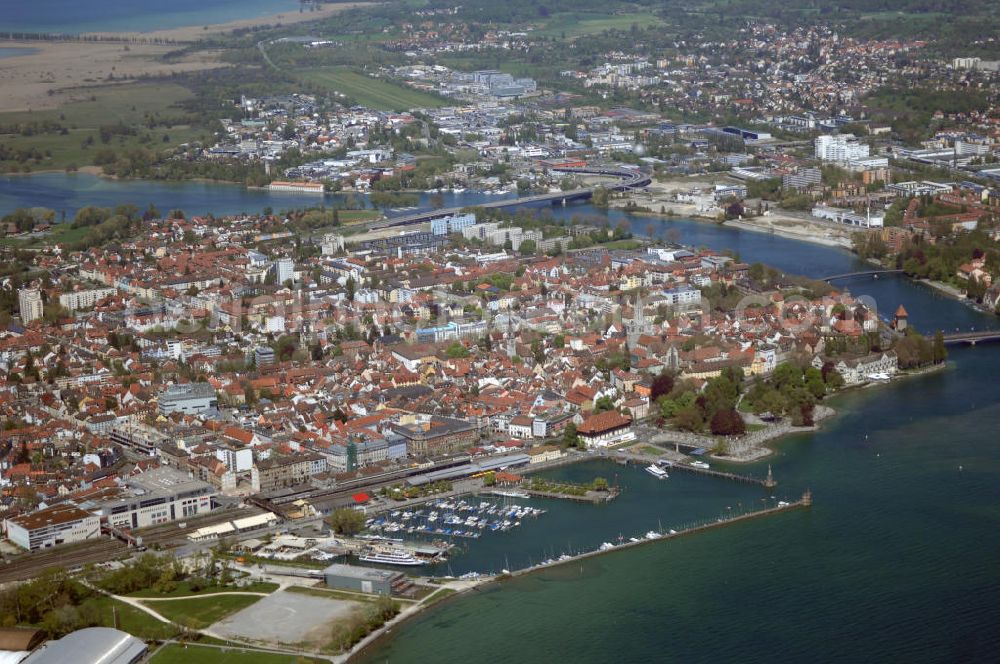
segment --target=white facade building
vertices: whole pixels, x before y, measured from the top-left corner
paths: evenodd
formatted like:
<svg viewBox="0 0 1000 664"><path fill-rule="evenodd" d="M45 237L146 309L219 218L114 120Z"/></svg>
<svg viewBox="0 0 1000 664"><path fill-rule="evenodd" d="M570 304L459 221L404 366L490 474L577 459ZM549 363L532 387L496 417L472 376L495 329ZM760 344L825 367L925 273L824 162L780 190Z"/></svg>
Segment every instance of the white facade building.
<svg viewBox="0 0 1000 664"><path fill-rule="evenodd" d="M812 211L812 216L842 224L867 228L882 228L884 225L884 214L880 213L872 214L870 210L863 214L857 213L849 209L837 208L821 205L816 205Z"/></svg>
<svg viewBox="0 0 1000 664"><path fill-rule="evenodd" d="M30 551L100 537L100 518L71 504L63 503L33 513L7 519L5 523L9 539L20 547Z"/></svg>
<svg viewBox="0 0 1000 664"><path fill-rule="evenodd" d="M168 467L161 467L127 479L127 484L120 489L117 495L95 501L95 513L108 519L109 524L117 527L140 528L193 517L213 510L213 498L217 493L216 489L206 482L189 477L187 473Z"/></svg>
<svg viewBox="0 0 1000 664"><path fill-rule="evenodd" d="M461 215L454 215L432 220L431 225L432 234L437 235L444 235L459 232L463 229L476 224L476 219L475 214L469 213Z"/></svg>
<svg viewBox="0 0 1000 664"><path fill-rule="evenodd" d="M821 135L815 139L815 157L823 161L843 163L868 158L870 154L870 148L867 144L859 142L853 134L838 134L836 135Z"/></svg>
<svg viewBox="0 0 1000 664"><path fill-rule="evenodd" d="M21 321L26 325L32 321L41 318L44 312L44 307L40 291L33 288L22 288L18 294Z"/></svg>
<svg viewBox="0 0 1000 664"><path fill-rule="evenodd" d="M687 284L683 284L675 288L663 291L663 294L667 300L667 304L673 306L692 304L699 304L701 301L701 291Z"/></svg>
<svg viewBox="0 0 1000 664"><path fill-rule="evenodd" d="M94 289L75 291L60 294L59 299L60 305L72 311L91 308L99 301L107 297L113 296L117 291L113 288L100 288Z"/></svg>
<svg viewBox="0 0 1000 664"><path fill-rule="evenodd" d="M277 284L282 284L294 278L294 261L289 258L282 258L275 261L274 266Z"/></svg>

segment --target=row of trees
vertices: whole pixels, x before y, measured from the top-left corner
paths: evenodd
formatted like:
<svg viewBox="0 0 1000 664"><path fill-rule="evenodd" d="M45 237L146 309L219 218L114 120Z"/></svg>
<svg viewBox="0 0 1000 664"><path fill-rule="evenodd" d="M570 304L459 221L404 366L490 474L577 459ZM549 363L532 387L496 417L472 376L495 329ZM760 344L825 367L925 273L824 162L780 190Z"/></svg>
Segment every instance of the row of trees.
<svg viewBox="0 0 1000 664"><path fill-rule="evenodd" d="M111 617L101 595L80 581L71 577L64 568L50 568L31 580L21 584L9 586L0 592L0 627L12 627L16 625L34 625L45 631L50 638L57 638L70 632L87 627L111 624ZM189 571L177 560L171 557L146 554L109 573L96 573L92 570L88 573L91 583L98 588L114 594L127 594L150 589L164 594L173 592L182 580L189 591L196 592L213 584L229 583L228 568L220 563L214 555L210 558L207 566L196 573Z"/></svg>
<svg viewBox="0 0 1000 664"><path fill-rule="evenodd" d="M929 340L912 328L907 328L906 333L893 344L893 349L897 355L898 366L903 369L913 368L943 363L948 357L943 334L940 330L934 335L933 340Z"/></svg>

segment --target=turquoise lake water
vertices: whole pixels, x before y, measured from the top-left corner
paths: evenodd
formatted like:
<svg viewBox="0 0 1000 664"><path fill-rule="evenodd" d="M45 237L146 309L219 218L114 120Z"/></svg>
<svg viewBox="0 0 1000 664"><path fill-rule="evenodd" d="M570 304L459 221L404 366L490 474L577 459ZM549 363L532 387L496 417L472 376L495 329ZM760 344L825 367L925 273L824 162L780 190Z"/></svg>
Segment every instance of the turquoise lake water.
<svg viewBox="0 0 1000 664"><path fill-rule="evenodd" d="M812 507L596 558L503 583L444 604L394 631L392 637L361 659L366 662L469 662L493 653L517 662L995 662L1000 641L1000 434L1000 400L996 383L1000 346L955 350L949 371L850 393L834 401L841 414L817 433L783 440L770 462L780 483L778 492L811 487L815 501ZM592 516L571 521L575 540L616 535L615 525L602 522L600 508L592 508ZM668 508L675 491L652 487L664 500L647 503L621 518L646 523ZM676 491L711 514L719 498L700 486L685 486ZM709 481L722 495L732 491L732 484ZM686 479L676 473L664 484ZM749 471L766 472L758 463Z"/></svg>
<svg viewBox="0 0 1000 664"><path fill-rule="evenodd" d="M76 34L90 32L129 31L144 32L178 27L208 25L281 13L300 11L300 2L296 0L176 0L170 2L158 2L151 0L41 0L37 2L19 2L11 0L3 3L0 31Z"/></svg>

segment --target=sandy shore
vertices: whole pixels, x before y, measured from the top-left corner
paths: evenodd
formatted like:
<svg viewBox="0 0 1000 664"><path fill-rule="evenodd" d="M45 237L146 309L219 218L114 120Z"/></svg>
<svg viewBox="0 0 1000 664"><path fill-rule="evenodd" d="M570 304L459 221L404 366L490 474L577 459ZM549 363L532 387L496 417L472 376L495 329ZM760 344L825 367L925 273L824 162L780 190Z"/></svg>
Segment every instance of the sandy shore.
<svg viewBox="0 0 1000 664"><path fill-rule="evenodd" d="M851 229L811 218L808 214L782 210L771 210L765 216L735 221L725 221L724 225L745 230L768 233L797 240L833 247L848 248L852 246ZM720 175L714 176L694 177L653 184L646 190L613 200L613 207L621 209L628 203L651 210L648 212L637 212L634 214L664 218L674 216L718 223L717 219L702 212L695 205L674 201L677 192L708 187L718 183L734 182Z"/></svg>
<svg viewBox="0 0 1000 664"><path fill-rule="evenodd" d="M918 283L924 284L957 300L971 302L966 296L964 292L948 284L942 282L926 279L913 279Z"/></svg>
<svg viewBox="0 0 1000 664"><path fill-rule="evenodd" d="M778 213L773 213L766 217L759 217L751 219L726 221L724 225L746 230L772 234L788 238L826 246L851 249L852 243L849 229L831 228L820 222L813 223L782 215Z"/></svg>
<svg viewBox="0 0 1000 664"><path fill-rule="evenodd" d="M92 33L97 35L123 37L167 40L175 42L194 42L210 35L230 32L234 30L261 27L275 27L322 19L355 8L369 6L378 3L366 2L357 2L353 3L325 4L308 11L288 11L276 14L218 24L199 26L189 26L146 32L124 33Z"/></svg>

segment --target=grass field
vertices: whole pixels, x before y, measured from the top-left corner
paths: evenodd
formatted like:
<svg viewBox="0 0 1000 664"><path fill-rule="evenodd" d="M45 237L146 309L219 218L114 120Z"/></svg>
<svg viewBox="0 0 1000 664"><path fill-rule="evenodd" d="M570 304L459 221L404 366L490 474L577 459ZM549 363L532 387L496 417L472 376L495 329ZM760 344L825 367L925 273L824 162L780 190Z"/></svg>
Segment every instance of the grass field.
<svg viewBox="0 0 1000 664"><path fill-rule="evenodd" d="M156 653L154 657L150 660L150 664L311 664L317 661L309 658L233 648L224 649L193 645L169 644Z"/></svg>
<svg viewBox="0 0 1000 664"><path fill-rule="evenodd" d="M96 607L101 619L101 626L115 627L113 607L117 607L119 628L144 640L165 639L174 637L179 631L176 627L159 621L141 610L105 596L99 596L86 600L85 605Z"/></svg>
<svg viewBox="0 0 1000 664"><path fill-rule="evenodd" d="M379 110L392 111L399 111L423 107L440 107L449 103L442 99L413 89L403 85L371 77L357 72L345 67L325 67L303 71L300 76L303 80L320 85L329 90L341 93L358 104Z"/></svg>
<svg viewBox="0 0 1000 664"><path fill-rule="evenodd" d="M58 122L66 129L66 133L45 133L28 136L17 133L0 134L0 145L13 149L37 149L43 153L43 159L28 163L28 170L62 169L71 166L85 166L93 164L96 153L103 148L119 150L142 146L157 150L202 138L207 132L186 124L187 116L176 104L191 97L192 93L182 86L171 84L135 84L129 85L97 87L90 89L91 99L67 103L59 109L31 112L0 113L0 126L49 121ZM135 135L113 135L106 144L101 141L99 127L119 124L138 129ZM168 122L168 126L158 125L148 128L151 119ZM9 170L10 162L0 162L0 170Z"/></svg>
<svg viewBox="0 0 1000 664"><path fill-rule="evenodd" d="M181 625L200 629L208 626L259 601L263 597L240 595L207 595L202 597L166 602L150 602L146 604L163 616Z"/></svg>
<svg viewBox="0 0 1000 664"><path fill-rule="evenodd" d="M151 590L145 590L130 594L129 597L144 598L157 598L193 596L197 597L210 595L215 593L232 591L270 593L278 589L279 585L275 583L265 582L255 582L245 586L212 586L203 588L198 591L191 591L188 581L181 581L172 592L164 593Z"/></svg>
<svg viewBox="0 0 1000 664"><path fill-rule="evenodd" d="M644 13L613 15L602 15L581 13L557 14L540 30L536 31L532 35L572 38L593 34L598 34L607 30L628 30L634 25L644 28L665 24L659 17L651 13Z"/></svg>

